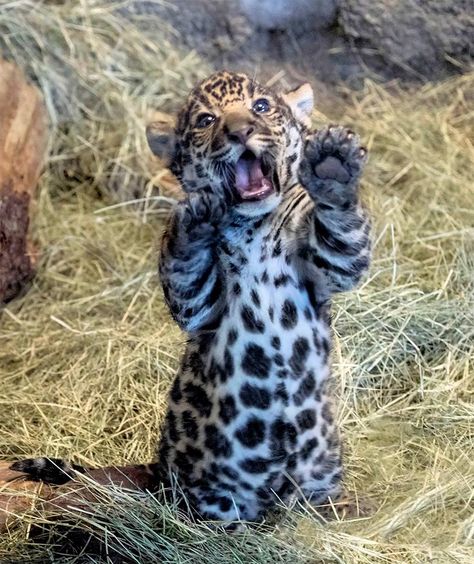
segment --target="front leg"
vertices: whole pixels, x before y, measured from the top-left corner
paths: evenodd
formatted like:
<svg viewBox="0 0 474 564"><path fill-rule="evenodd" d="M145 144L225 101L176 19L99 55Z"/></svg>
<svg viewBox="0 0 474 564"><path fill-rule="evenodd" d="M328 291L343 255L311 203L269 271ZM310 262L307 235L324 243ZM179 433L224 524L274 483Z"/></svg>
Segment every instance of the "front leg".
<svg viewBox="0 0 474 564"><path fill-rule="evenodd" d="M174 318L183 330L191 332L209 327L221 314L224 306L225 290L216 250L218 227L225 212L225 205L219 197L209 192L201 191L190 194L184 201L178 203L162 240L160 263L160 276L166 301Z"/></svg>
<svg viewBox="0 0 474 564"><path fill-rule="evenodd" d="M359 180L366 160L366 150L360 146L359 137L351 131L341 126L330 126L319 131L307 141L299 173L300 182L307 191L315 204L304 219L305 227L298 252L307 273L316 268L322 274L328 292L338 292L348 290L355 286L369 266L370 258L370 223L365 211L360 205L358 193Z"/></svg>

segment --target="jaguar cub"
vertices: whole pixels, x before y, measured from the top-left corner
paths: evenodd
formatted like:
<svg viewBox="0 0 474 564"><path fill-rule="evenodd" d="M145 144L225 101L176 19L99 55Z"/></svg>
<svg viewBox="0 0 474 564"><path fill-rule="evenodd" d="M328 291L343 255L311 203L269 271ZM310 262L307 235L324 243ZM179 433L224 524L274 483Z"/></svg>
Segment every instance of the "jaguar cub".
<svg viewBox="0 0 474 564"><path fill-rule="evenodd" d="M312 132L309 128L314 95L308 83L286 94L277 93L246 76L223 71L211 76L193 89L175 121L164 120L153 123L147 131L150 146L157 156L167 161L188 195L176 206L163 237L159 271L165 299L176 322L188 335L188 344L169 396L169 406L158 451L158 461L150 466L157 484L177 482L190 507L202 518L230 522L236 520L256 521L279 500L284 502L299 496L318 504L339 492L342 471L340 444L332 410L330 384L330 295L353 288L367 269L370 261L369 221L358 199L358 183L367 156L356 134L338 125ZM17 463L15 467L44 478L52 470L46 459Z"/></svg>

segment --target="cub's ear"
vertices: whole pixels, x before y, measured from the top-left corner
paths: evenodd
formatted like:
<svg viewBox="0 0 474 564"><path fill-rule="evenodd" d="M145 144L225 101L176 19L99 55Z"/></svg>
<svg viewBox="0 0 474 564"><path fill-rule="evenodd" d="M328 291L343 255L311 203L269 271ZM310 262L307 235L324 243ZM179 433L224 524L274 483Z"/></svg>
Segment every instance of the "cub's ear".
<svg viewBox="0 0 474 564"><path fill-rule="evenodd" d="M151 116L151 120L146 129L146 135L149 146L154 155L161 159L166 167L170 164L174 155L176 140L175 128L176 120L174 116L157 111Z"/></svg>
<svg viewBox="0 0 474 564"><path fill-rule="evenodd" d="M287 93L283 94L283 97L285 101L290 107L296 119L309 128L311 124L311 120L310 118L314 101L313 90L309 83L306 83Z"/></svg>

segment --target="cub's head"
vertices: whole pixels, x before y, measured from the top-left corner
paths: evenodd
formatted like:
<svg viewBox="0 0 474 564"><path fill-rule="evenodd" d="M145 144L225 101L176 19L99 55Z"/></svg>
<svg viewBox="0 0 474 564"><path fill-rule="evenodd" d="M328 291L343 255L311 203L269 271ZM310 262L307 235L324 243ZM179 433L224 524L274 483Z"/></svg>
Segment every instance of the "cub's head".
<svg viewBox="0 0 474 564"><path fill-rule="evenodd" d="M164 116L147 126L147 138L152 151L167 164L180 180L184 190L188 192L204 189L226 192L231 201L243 211L252 215L270 210L278 203L282 191L297 182L297 173L304 141L304 135L310 123L310 116L313 105L313 91L308 83L288 93L280 94L259 84L245 75L224 71L215 74L202 82L191 91L183 107L176 117Z"/></svg>

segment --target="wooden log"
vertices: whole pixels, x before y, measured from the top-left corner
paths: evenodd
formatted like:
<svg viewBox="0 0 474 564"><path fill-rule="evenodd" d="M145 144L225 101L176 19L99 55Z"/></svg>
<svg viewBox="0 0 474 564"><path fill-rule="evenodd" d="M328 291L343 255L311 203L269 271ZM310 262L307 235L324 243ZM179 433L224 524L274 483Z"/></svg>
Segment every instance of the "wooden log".
<svg viewBox="0 0 474 564"><path fill-rule="evenodd" d="M61 486L54 486L30 480L27 475L10 469L11 462L0 461L0 534L15 524L16 518L27 511L34 509L46 517L51 514L58 516L65 509L86 509L89 502L93 502L95 498L93 490L88 488L80 479L71 481ZM142 465L132 465L121 467L106 467L95 469L87 469L86 476L98 484L104 486L111 485L125 488L129 490L153 490L155 486L153 475Z"/></svg>
<svg viewBox="0 0 474 564"><path fill-rule="evenodd" d="M0 60L0 244L0 305L9 301L20 294L33 276L35 263L33 248L28 238L30 203L36 188L43 164L47 146L47 123L46 112L41 95L37 89L28 83L21 70L12 63Z"/></svg>

